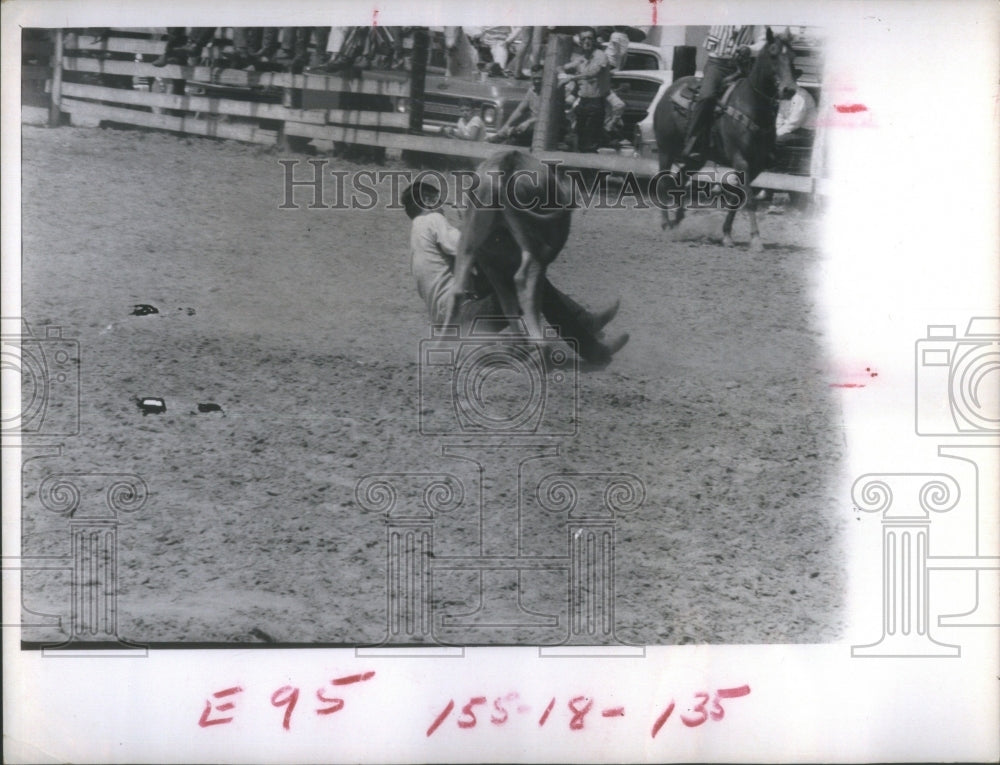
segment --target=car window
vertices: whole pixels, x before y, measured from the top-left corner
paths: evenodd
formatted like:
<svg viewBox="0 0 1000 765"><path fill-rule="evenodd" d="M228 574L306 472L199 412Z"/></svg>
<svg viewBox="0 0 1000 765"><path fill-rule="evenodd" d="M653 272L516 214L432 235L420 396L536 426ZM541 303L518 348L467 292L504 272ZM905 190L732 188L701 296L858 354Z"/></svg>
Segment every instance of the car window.
<svg viewBox="0 0 1000 765"><path fill-rule="evenodd" d="M662 85L660 82L637 78L615 77L613 81L613 86L619 94L629 110L637 110L646 111Z"/></svg>
<svg viewBox="0 0 1000 765"><path fill-rule="evenodd" d="M645 51L630 51L626 53L625 63L622 69L627 70L659 70L659 60L656 55Z"/></svg>

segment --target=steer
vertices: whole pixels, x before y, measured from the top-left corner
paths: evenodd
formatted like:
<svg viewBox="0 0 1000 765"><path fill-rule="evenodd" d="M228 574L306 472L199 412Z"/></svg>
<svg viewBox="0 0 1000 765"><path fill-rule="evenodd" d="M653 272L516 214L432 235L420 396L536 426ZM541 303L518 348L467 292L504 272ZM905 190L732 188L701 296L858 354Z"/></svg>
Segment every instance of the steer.
<svg viewBox="0 0 1000 765"><path fill-rule="evenodd" d="M478 183L473 186L473 200L464 214L456 257L453 282L447 303L447 324L455 323L459 301L471 289L473 264L488 278L515 333L521 332L520 315L531 339L543 338L541 295L546 269L562 249L569 235L571 212L570 194L556 176L553 168L520 151L510 150L495 155L484 161L477 170Z"/></svg>

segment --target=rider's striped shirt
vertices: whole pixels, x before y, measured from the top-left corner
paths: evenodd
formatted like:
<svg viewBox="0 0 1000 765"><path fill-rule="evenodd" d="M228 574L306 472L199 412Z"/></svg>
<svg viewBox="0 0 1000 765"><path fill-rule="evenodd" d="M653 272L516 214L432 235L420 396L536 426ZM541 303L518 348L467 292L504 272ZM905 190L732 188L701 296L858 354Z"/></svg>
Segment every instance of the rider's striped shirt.
<svg viewBox="0 0 1000 765"><path fill-rule="evenodd" d="M704 47L712 58L732 59L739 47L744 45L754 47L761 42L764 35L762 29L754 26L712 25L704 42Z"/></svg>

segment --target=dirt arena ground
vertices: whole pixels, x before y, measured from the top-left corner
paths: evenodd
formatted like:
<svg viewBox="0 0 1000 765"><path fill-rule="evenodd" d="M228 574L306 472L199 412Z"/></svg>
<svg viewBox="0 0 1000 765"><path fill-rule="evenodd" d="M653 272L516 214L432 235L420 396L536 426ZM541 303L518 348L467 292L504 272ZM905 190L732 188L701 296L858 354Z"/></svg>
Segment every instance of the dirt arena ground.
<svg viewBox="0 0 1000 765"><path fill-rule="evenodd" d="M357 644L379 642L386 631L385 518L358 505L354 485L368 473L424 470L475 476L417 429L419 342L428 336L426 317L408 268L408 221L401 211L280 210L283 173L276 150L161 134L103 129L23 129L23 313L36 332L54 324L79 341L81 350L80 435L65 440L61 455L32 460L24 466L23 547L25 556L68 555L67 520L40 507L38 485L51 472L121 472L141 474L150 491L144 508L123 520L118 533L118 635L139 642L257 642ZM841 634L845 574L839 534L849 514L834 492L843 445L810 282L819 252L820 217L795 211L761 217L765 252L748 251L748 221L738 216L734 250L710 239L721 225L719 213L695 214L672 239L660 231L656 210L592 210L576 214L569 244L549 273L554 283L591 307L621 296L623 308L611 328L631 332L631 341L607 369L579 375L579 434L564 441L539 471L631 472L645 484L643 507L617 516L615 625L618 639L640 644L825 642ZM25 572L24 606L34 613L67 614L67 572ZM565 517L545 511L524 519L525 551L536 555L564 539ZM460 548L474 515L460 511L442 520L441 545ZM166 414L142 416L136 397L164 397ZM37 628L24 633L27 640L56 640L59 629ZM541 583L524 587L526 600L549 598ZM510 642L544 642L529 631L510 635ZM130 315L140 302L158 307L157 315ZM516 466L510 455L497 462L498 475ZM225 413L196 411L203 402L218 403ZM332 159L338 169L359 170L363 165Z"/></svg>

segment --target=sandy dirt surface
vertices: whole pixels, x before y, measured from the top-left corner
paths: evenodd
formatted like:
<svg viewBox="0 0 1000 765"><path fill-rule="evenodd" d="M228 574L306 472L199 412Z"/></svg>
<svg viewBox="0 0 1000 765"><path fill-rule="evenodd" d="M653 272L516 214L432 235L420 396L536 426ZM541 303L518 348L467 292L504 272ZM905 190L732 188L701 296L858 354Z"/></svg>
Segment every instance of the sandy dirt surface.
<svg viewBox="0 0 1000 765"><path fill-rule="evenodd" d="M435 530L436 554L474 554L482 493L486 519L510 517L521 451L495 454L482 482L473 463L442 453L442 441L418 432L420 342L430 331L407 264L408 222L402 211L280 210L283 172L277 160L299 156L239 144L134 131L23 128L23 314L36 332L59 325L81 348L80 434L63 440L62 454L26 461L23 471L23 555L69 556L68 519L41 507L39 484L52 473L136 473L147 483L148 500L118 527L118 634L138 642L378 643L386 635L386 530L384 513L359 505L354 486L369 473L417 471L453 473L467 486L462 505L443 513ZM694 214L677 237L660 232L657 210L590 210L576 214L569 243L550 271L552 282L591 307L623 298L613 329L631 332L631 341L606 370L579 374L578 434L558 441L556 453L521 465L524 482L559 471L631 473L644 485L645 502L615 518L615 635L621 641L641 644L823 642L841 635L845 573L839 533L849 515L835 490L843 444L810 281L818 259L820 218L793 211L761 217L765 252L750 253L746 217L737 217L735 249L711 240L721 225L720 213ZM33 614L63 615L62 626L25 630L25 640L54 640L67 633L68 571L25 572L24 605ZM525 490L519 529L523 555L566 554L566 514L541 509ZM566 575L550 571L521 579L525 608L565 615ZM454 571L435 582L436 606L454 614L476 608L473 575ZM448 633L455 642L558 642L558 631L526 629ZM163 397L166 414L142 416L136 397ZM494 545L508 544L517 530L493 523ZM130 315L138 303L155 305L159 314ZM196 405L209 401L224 411L199 413ZM338 169L359 170L364 166L332 159Z"/></svg>

